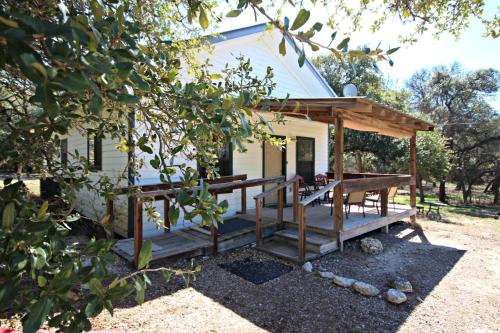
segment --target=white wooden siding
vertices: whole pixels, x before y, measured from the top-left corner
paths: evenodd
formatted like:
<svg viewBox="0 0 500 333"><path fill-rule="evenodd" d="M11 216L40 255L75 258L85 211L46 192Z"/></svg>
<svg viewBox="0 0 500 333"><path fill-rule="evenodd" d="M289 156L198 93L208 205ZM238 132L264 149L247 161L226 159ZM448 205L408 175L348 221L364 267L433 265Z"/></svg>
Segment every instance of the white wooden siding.
<svg viewBox="0 0 500 333"><path fill-rule="evenodd" d="M101 175L110 177L113 182L118 182L121 174L125 171L126 176L127 154L116 149L119 139L110 139L104 138L102 141L102 171L98 171L89 176L92 181L97 181ZM96 193L83 188L78 193L76 207L77 211L86 216L99 222L106 215L106 208L105 201ZM81 157L87 158L87 136L74 129L68 134L68 162L74 161L75 150L77 150ZM127 200L126 196L120 196L115 202L115 227L117 232L122 235L126 235L128 208ZM121 181L118 186L126 186L127 181Z"/></svg>

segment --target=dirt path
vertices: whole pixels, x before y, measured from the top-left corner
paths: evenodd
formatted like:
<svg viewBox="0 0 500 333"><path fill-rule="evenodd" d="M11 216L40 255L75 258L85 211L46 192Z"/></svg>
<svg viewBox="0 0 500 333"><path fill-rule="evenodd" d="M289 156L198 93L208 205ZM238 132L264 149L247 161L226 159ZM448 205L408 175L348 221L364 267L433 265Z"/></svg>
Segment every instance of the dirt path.
<svg viewBox="0 0 500 333"><path fill-rule="evenodd" d="M500 220L475 219L452 224L419 220L424 230L419 233L403 224L394 225L388 234L374 232L370 236L380 239L386 248L382 254L373 257L359 251L359 240L349 241L343 254L336 252L313 262L315 272L319 269L368 282L385 291L392 276L397 274L411 281L415 290L406 303L398 306L387 303L381 296L368 298L336 286L329 280L319 277L317 273L307 273L297 266L289 273L260 285L253 284L219 267L219 264L249 257L256 257L262 260L277 260L250 248L241 249L206 260L199 259L203 266L203 270L189 288L185 288L179 278L166 286L159 276L152 276L153 286L147 293L147 302L141 306L133 306L133 300L125 300L116 306L114 318L104 313L93 321L94 329L115 328L146 332L368 332L500 332ZM186 265L185 260L176 265ZM119 270L126 270L121 264Z"/></svg>

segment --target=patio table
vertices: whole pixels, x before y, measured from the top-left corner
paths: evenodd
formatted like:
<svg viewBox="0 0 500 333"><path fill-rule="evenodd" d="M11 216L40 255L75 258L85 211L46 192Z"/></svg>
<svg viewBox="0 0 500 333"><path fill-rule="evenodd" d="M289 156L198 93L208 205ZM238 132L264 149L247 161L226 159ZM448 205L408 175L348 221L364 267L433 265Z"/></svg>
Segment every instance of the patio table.
<svg viewBox="0 0 500 333"><path fill-rule="evenodd" d="M426 214L427 217L433 210L433 206L435 209L435 211L439 218L441 218L440 209L441 207L445 207L449 205L443 203L437 202L427 202L427 203L429 206L428 210Z"/></svg>

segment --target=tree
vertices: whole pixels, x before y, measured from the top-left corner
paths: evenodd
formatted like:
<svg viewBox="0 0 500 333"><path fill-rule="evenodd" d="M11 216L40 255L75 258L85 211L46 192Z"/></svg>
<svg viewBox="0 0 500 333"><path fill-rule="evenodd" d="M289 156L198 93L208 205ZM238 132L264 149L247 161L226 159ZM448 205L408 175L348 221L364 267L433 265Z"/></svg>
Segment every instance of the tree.
<svg viewBox="0 0 500 333"><path fill-rule="evenodd" d="M499 90L500 73L493 69L486 69L465 73L459 64L454 64L449 67L440 66L430 70L423 70L414 74L408 83L408 88L413 92L412 103L412 108L429 116L432 120L442 131L448 141L448 145L453 151L453 168L449 178L456 181L463 192L463 203L470 201L470 187L484 176L495 172L494 161L498 153L498 143L500 139L499 114L487 103L487 97ZM440 186L440 201L446 201L445 190L445 178L442 178Z"/></svg>
<svg viewBox="0 0 500 333"><path fill-rule="evenodd" d="M0 311L7 311L21 317L25 332L35 332L45 321L62 331L74 332L91 329L89 319L105 309L112 313L113 301L136 291L136 301L143 302L149 271L162 271L167 281L176 270L166 268L150 269L147 265L151 258L152 242L145 242L139 257L139 271L128 276L111 279L106 267L113 241L91 241L82 251L78 245L68 245L63 242L69 227L79 219L72 211L77 189L88 188L105 198L112 198L117 181L127 178L125 174L116 180L103 176L96 179L90 176L92 169L76 150L74 162L64 165L51 157L63 136L74 130L120 140L119 150L132 153L131 166L134 171L144 162L132 154L136 148L154 156L150 164L159 171L163 182L169 184L173 173L181 172L183 185L171 209L173 217L196 206L188 218L201 217L205 225L220 221L228 203L187 191L187 187L199 180L198 172L186 166L173 165L173 157L182 154L205 165L211 176L217 176L216 153L228 139L241 150L249 139L270 140L267 121L252 118L253 110L263 99L270 97L274 86L272 68L262 77L253 76L250 61L241 58L238 66L213 74L208 65L194 62L201 46L200 33L225 16L234 17L249 9L268 19L269 26L296 40L300 45L298 61L301 66L305 60L304 47L329 49L336 57L367 57L390 61L389 57L397 48L349 50L347 35L328 46L314 41L313 36L324 27L320 22L309 23L310 11L300 3L293 21L281 17L279 11L272 13L263 2L246 0L230 3L234 9L219 16L215 1L145 1L85 0L72 2L48 1L4 1L0 3L0 136L0 164L35 166L42 172L53 175L63 191L62 198L68 206L58 210L30 196L21 182L8 179L0 192L0 209L2 216L0 235ZM415 18L422 25L461 30L472 16L480 16L481 2L469 0L470 10L453 11L456 1L432 2L428 5L403 5L398 1L385 3L389 14ZM181 64L188 64L193 75L185 82L180 77ZM128 121L133 117L143 124L144 133L131 128ZM284 41L278 49L283 55L286 51ZM106 226L110 220L108 215L100 223ZM89 265L82 259L88 256L92 258ZM161 148L157 153L152 150L155 144ZM345 13L350 13L349 8L341 7ZM431 9L440 9L439 16ZM193 275L195 269L185 272Z"/></svg>

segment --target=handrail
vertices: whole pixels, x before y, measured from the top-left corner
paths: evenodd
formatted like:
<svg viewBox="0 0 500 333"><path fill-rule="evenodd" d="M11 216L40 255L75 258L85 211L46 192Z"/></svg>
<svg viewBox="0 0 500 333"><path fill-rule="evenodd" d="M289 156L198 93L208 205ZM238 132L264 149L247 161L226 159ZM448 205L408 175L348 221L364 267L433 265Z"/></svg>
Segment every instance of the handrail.
<svg viewBox="0 0 500 333"><path fill-rule="evenodd" d="M313 202L318 198L335 188L337 185L341 184L341 180L335 180L325 185L325 186L321 189L312 193L312 194L307 197L299 202L297 206L298 216L298 241L297 239L298 247L298 257L299 261L304 261L306 254L306 236L307 218L306 209L307 205Z"/></svg>
<svg viewBox="0 0 500 333"><path fill-rule="evenodd" d="M208 191L215 192L223 190L236 189L246 187L250 187L274 183L284 180L284 176L276 176L274 177L270 177L228 182L224 183L208 184ZM165 196L174 194L182 190L182 188L172 188L172 189L156 191L140 193L135 197L150 197ZM197 191L202 189L202 187L198 185L187 188L190 191Z"/></svg>
<svg viewBox="0 0 500 333"><path fill-rule="evenodd" d="M312 193L312 194L308 196L299 202L299 205L305 206L309 204L326 193L330 191L338 185L342 181L338 180L334 180L334 181L327 184L321 189Z"/></svg>
<svg viewBox="0 0 500 333"><path fill-rule="evenodd" d="M261 199L268 196L273 193L292 184L298 180L299 178L300 177L296 176L286 182L280 183L276 186L259 194L255 196L254 195L254 199Z"/></svg>

